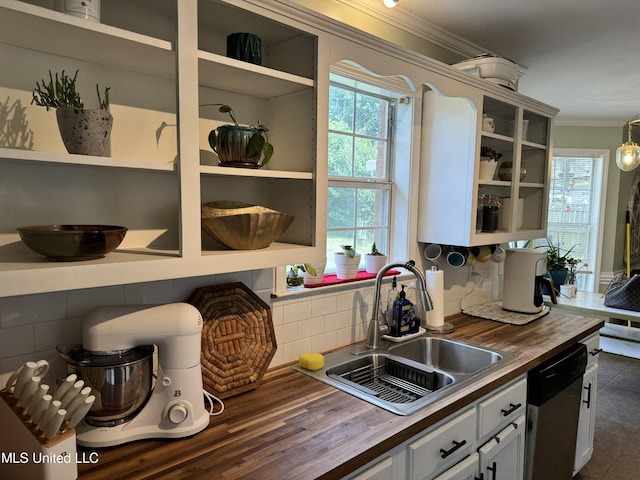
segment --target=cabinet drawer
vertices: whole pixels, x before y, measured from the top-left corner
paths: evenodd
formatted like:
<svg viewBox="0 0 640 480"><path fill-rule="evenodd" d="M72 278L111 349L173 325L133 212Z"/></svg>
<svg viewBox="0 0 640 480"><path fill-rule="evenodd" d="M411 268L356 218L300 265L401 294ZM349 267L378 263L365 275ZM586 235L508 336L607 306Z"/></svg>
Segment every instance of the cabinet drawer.
<svg viewBox="0 0 640 480"><path fill-rule="evenodd" d="M479 438L481 439L515 418L519 415L524 413L526 408L526 398L527 392L526 377L522 379L486 399L479 404L478 409L478 426Z"/></svg>
<svg viewBox="0 0 640 480"><path fill-rule="evenodd" d="M479 456L477 452L472 454L452 467L448 469L443 473L434 478L434 480L472 480L477 479Z"/></svg>
<svg viewBox="0 0 640 480"><path fill-rule="evenodd" d="M595 333L580 342L586 345L588 354L587 359L587 367L597 362L599 355L600 351L601 351L599 346L600 342L600 337L599 333Z"/></svg>
<svg viewBox="0 0 640 480"><path fill-rule="evenodd" d="M475 409L471 408L417 440L410 443L407 450L410 474L407 478L418 480L422 479L434 473L446 465L451 465L464 456L469 454L475 443L476 415Z"/></svg>

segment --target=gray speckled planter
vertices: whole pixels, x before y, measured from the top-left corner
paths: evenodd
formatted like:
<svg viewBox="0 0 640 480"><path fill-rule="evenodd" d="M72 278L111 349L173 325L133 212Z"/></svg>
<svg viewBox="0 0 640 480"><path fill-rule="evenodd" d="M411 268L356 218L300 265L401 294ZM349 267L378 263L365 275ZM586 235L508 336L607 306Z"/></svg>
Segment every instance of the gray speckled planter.
<svg viewBox="0 0 640 480"><path fill-rule="evenodd" d="M69 153L74 154L94 155L98 156L102 155L109 141L113 120L112 116L107 110L91 109L81 109L73 107L61 107L56 110L56 115L61 136L66 148Z"/></svg>

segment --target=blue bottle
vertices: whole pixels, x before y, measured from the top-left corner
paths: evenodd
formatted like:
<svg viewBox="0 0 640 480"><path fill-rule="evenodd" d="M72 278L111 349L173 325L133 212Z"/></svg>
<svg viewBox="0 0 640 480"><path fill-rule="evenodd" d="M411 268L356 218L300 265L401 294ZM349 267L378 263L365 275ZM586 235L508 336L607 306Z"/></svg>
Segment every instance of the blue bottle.
<svg viewBox="0 0 640 480"><path fill-rule="evenodd" d="M402 336L411 333L412 325L412 319L415 324L413 312L413 304L406 298L405 287L403 284L401 290L398 295L398 299L393 303L393 314L394 324L396 327L396 336Z"/></svg>

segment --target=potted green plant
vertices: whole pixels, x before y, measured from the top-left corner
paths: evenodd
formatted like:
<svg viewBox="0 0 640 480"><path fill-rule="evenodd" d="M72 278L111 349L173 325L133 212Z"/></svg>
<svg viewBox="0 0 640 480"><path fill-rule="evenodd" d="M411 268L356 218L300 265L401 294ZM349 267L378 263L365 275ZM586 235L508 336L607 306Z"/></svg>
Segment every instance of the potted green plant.
<svg viewBox="0 0 640 480"><path fill-rule="evenodd" d="M344 245L341 252L334 252L334 260L336 268L337 279L352 279L356 278L361 257L361 255L355 251L353 247L349 245Z"/></svg>
<svg viewBox="0 0 640 480"><path fill-rule="evenodd" d="M547 240L547 245L542 247L547 249L547 276L553 280L554 288L558 291L560 285L564 284L569 273L568 265L575 261L570 255L577 245L574 245L563 253L559 245L555 246L549 237ZM580 261L578 260L576 264Z"/></svg>
<svg viewBox="0 0 640 480"><path fill-rule="evenodd" d="M64 145L70 154L102 155L109 141L113 122L113 118L109 111L109 87L104 89L104 98L100 93L100 87L96 83L96 89L98 100L98 109L86 109L84 103L76 88L78 69L72 78L64 70L54 75L49 70L49 80L43 79L36 83L33 93L32 104L44 107L48 110L55 109L58 126Z"/></svg>
<svg viewBox="0 0 640 480"><path fill-rule="evenodd" d="M373 274L377 274L387 262L387 256L378 251L375 241L372 244L370 253L365 254L365 269L367 273Z"/></svg>
<svg viewBox="0 0 640 480"><path fill-rule="evenodd" d="M317 285L323 282L326 265L326 258L324 261L307 263L303 264L311 268L306 268L303 275L303 282L305 286L312 285Z"/></svg>
<svg viewBox="0 0 640 480"><path fill-rule="evenodd" d="M220 165L247 168L259 168L265 165L270 161L274 150L273 145L269 143L267 133L269 129L259 120L258 125L240 126L231 107L225 104L204 104L203 106L219 106L218 110L222 113L228 113L234 124L230 125L222 125L211 131L208 137L208 141L212 149L219 157Z"/></svg>
<svg viewBox="0 0 640 480"><path fill-rule="evenodd" d="M316 271L311 264L307 263L302 264L297 264L291 265L287 274L287 285L292 287L299 286L303 285L304 279L303 275L299 275L300 270L304 273L307 272L312 275L316 275Z"/></svg>

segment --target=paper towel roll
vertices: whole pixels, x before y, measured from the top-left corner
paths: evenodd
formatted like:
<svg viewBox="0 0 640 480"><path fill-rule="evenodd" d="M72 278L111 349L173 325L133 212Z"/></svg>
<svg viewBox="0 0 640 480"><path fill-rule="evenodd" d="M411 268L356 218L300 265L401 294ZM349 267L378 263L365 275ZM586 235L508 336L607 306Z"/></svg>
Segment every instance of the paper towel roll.
<svg viewBox="0 0 640 480"><path fill-rule="evenodd" d="M433 267L432 269L425 272L426 287L433 304L433 309L427 312L427 327L442 327L444 324L444 272Z"/></svg>

